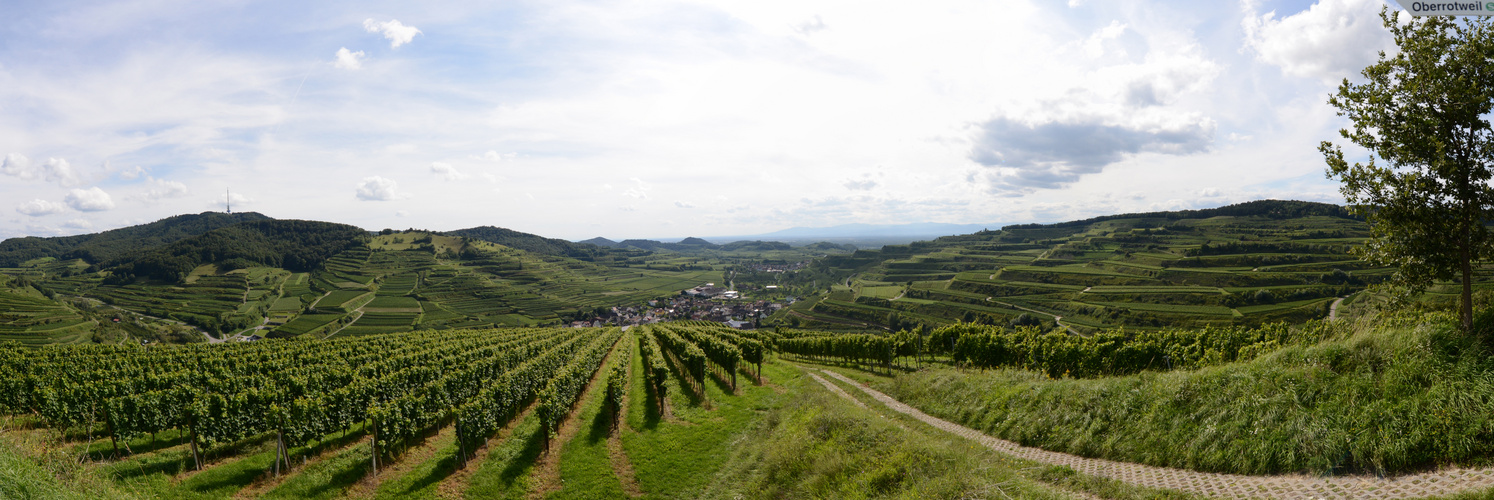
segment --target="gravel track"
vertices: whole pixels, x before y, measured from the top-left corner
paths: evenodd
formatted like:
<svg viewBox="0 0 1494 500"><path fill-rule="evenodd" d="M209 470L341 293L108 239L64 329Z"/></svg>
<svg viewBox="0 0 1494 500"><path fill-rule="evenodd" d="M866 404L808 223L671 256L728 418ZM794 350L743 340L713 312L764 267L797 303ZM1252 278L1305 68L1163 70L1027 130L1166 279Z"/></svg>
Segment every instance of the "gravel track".
<svg viewBox="0 0 1494 500"><path fill-rule="evenodd" d="M1355 476L1316 476L1300 475L1254 476L1201 472L1082 457L1032 448L992 437L978 431L934 417L843 375L829 370L821 370L827 375L854 386L891 409L908 415L935 427L978 442L993 450L1040 463L1067 466L1083 474L1108 478L1143 487L1178 490L1208 497L1221 498L1326 499L1398 499L1448 495L1461 492L1494 487L1494 468L1469 469L1453 468L1395 477Z"/></svg>

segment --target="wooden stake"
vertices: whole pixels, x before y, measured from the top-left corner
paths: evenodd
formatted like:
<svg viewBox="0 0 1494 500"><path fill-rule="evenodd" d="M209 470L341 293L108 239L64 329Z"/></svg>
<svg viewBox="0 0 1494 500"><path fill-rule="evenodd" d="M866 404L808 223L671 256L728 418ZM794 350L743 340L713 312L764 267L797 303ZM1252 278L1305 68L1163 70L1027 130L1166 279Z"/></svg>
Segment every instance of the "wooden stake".
<svg viewBox="0 0 1494 500"><path fill-rule="evenodd" d="M199 471L202 469L202 465L197 442L197 434L195 428L195 420L191 426L191 448L193 455L195 468Z"/></svg>

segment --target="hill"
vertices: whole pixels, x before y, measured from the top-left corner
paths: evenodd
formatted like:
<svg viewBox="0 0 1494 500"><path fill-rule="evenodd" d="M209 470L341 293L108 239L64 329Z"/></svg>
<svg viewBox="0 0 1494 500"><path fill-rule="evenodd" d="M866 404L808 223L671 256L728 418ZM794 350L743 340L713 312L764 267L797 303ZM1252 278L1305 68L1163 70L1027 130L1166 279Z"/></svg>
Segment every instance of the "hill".
<svg viewBox="0 0 1494 500"><path fill-rule="evenodd" d="M1117 327L1152 328L1232 324L1252 325L1275 321L1297 322L1326 316L1329 304L1386 278L1394 269L1370 266L1348 251L1369 235L1369 226L1337 205L1296 201L1263 200L1210 209L1113 215L1053 224L1011 225L998 229L824 257L813 262L803 274L819 282L839 283L831 292L774 317L775 321L844 328L851 325L897 328L920 324L933 326L958 321L1006 325L1039 321L1081 332ZM1443 288L1434 286L1427 300L1442 300Z"/></svg>
<svg viewBox="0 0 1494 500"><path fill-rule="evenodd" d="M34 262L5 272L28 280L36 289L61 296L102 300L114 307L229 334L262 324L284 335L397 332L421 328L547 325L603 316L613 306L634 307L708 282L721 283L752 299L801 300L763 319L764 324L840 329L893 329L931 327L961 322L1008 326L1039 325L1085 333L1120 327L1139 329L1211 325L1253 325L1277 321L1297 322L1325 316L1331 303L1384 279L1394 269L1370 267L1348 251L1368 236L1368 226L1334 205L1267 200L1202 210L1125 214L1055 224L1014 226L873 249L853 249L827 242L797 249L776 241L739 241L717 246L697 237L674 243L628 239L611 249L488 226L448 232L404 231L371 236L357 227L324 222L260 220L222 227L147 251L91 265L79 259ZM1439 285L1422 299L1433 303L1451 298ZM25 331L45 327L27 322Z"/></svg>
<svg viewBox="0 0 1494 500"><path fill-rule="evenodd" d="M617 242L601 237L596 237L589 239L576 242L580 244L589 244L602 247L613 247L617 245Z"/></svg>
<svg viewBox="0 0 1494 500"><path fill-rule="evenodd" d="M224 269L234 269L254 266L271 267L303 272L315 269L333 255L358 245L368 239L366 231L355 226L325 222L294 220L257 220L217 229L167 245L137 258L123 257L111 263L111 272L122 282L137 276L170 281L182 280L194 269L201 265L214 264Z"/></svg>
<svg viewBox="0 0 1494 500"><path fill-rule="evenodd" d="M637 254L601 245L591 244L587 242L575 243L560 239L555 239L493 226L481 226L479 227L443 232L442 235L464 237L497 244L538 254L568 257L587 261L608 260L616 258L626 258Z"/></svg>
<svg viewBox="0 0 1494 500"><path fill-rule="evenodd" d="M854 223L823 227L795 227L772 232L737 238L744 239L769 239L783 241L799 241L847 238L904 237L933 237L937 236L968 233L1001 226L1000 224L959 224L937 223L881 224Z"/></svg>
<svg viewBox="0 0 1494 500"><path fill-rule="evenodd" d="M0 267L15 267L34 259L50 257L60 259L81 259L92 264L111 261L216 229L244 222L266 220L270 217L252 212L228 214L216 212L205 212L198 214L188 214L170 217L155 222L84 235L45 238L37 237L10 238L0 243Z"/></svg>

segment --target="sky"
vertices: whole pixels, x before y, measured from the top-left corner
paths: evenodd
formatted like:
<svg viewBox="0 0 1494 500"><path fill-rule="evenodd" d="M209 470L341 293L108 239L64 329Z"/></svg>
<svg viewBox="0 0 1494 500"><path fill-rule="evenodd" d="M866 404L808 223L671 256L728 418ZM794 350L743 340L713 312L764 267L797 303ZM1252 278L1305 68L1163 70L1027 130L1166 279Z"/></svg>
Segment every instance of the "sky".
<svg viewBox="0 0 1494 500"><path fill-rule="evenodd" d="M972 224L1055 222L1123 212L1204 208L1264 198L1343 202L1316 146L1348 125L1325 101L1340 83L1394 47L1378 15L1388 0L1242 1L1039 0L817 1L535 1L457 2L148 0L107 2L7 0L0 32L0 238L91 233L202 211L256 211L275 218L333 221L368 228L448 230L490 225L566 239L749 235L798 226L932 222Z"/></svg>

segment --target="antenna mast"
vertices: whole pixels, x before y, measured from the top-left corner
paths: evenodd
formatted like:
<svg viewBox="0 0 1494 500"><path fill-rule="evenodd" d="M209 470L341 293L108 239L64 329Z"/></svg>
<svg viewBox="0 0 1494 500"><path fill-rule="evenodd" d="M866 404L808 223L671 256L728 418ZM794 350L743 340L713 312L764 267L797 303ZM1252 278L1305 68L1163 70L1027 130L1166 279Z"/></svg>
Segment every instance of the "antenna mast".
<svg viewBox="0 0 1494 500"><path fill-rule="evenodd" d="M231 214L231 197L229 193L229 188L225 188L225 203L226 213Z"/></svg>

